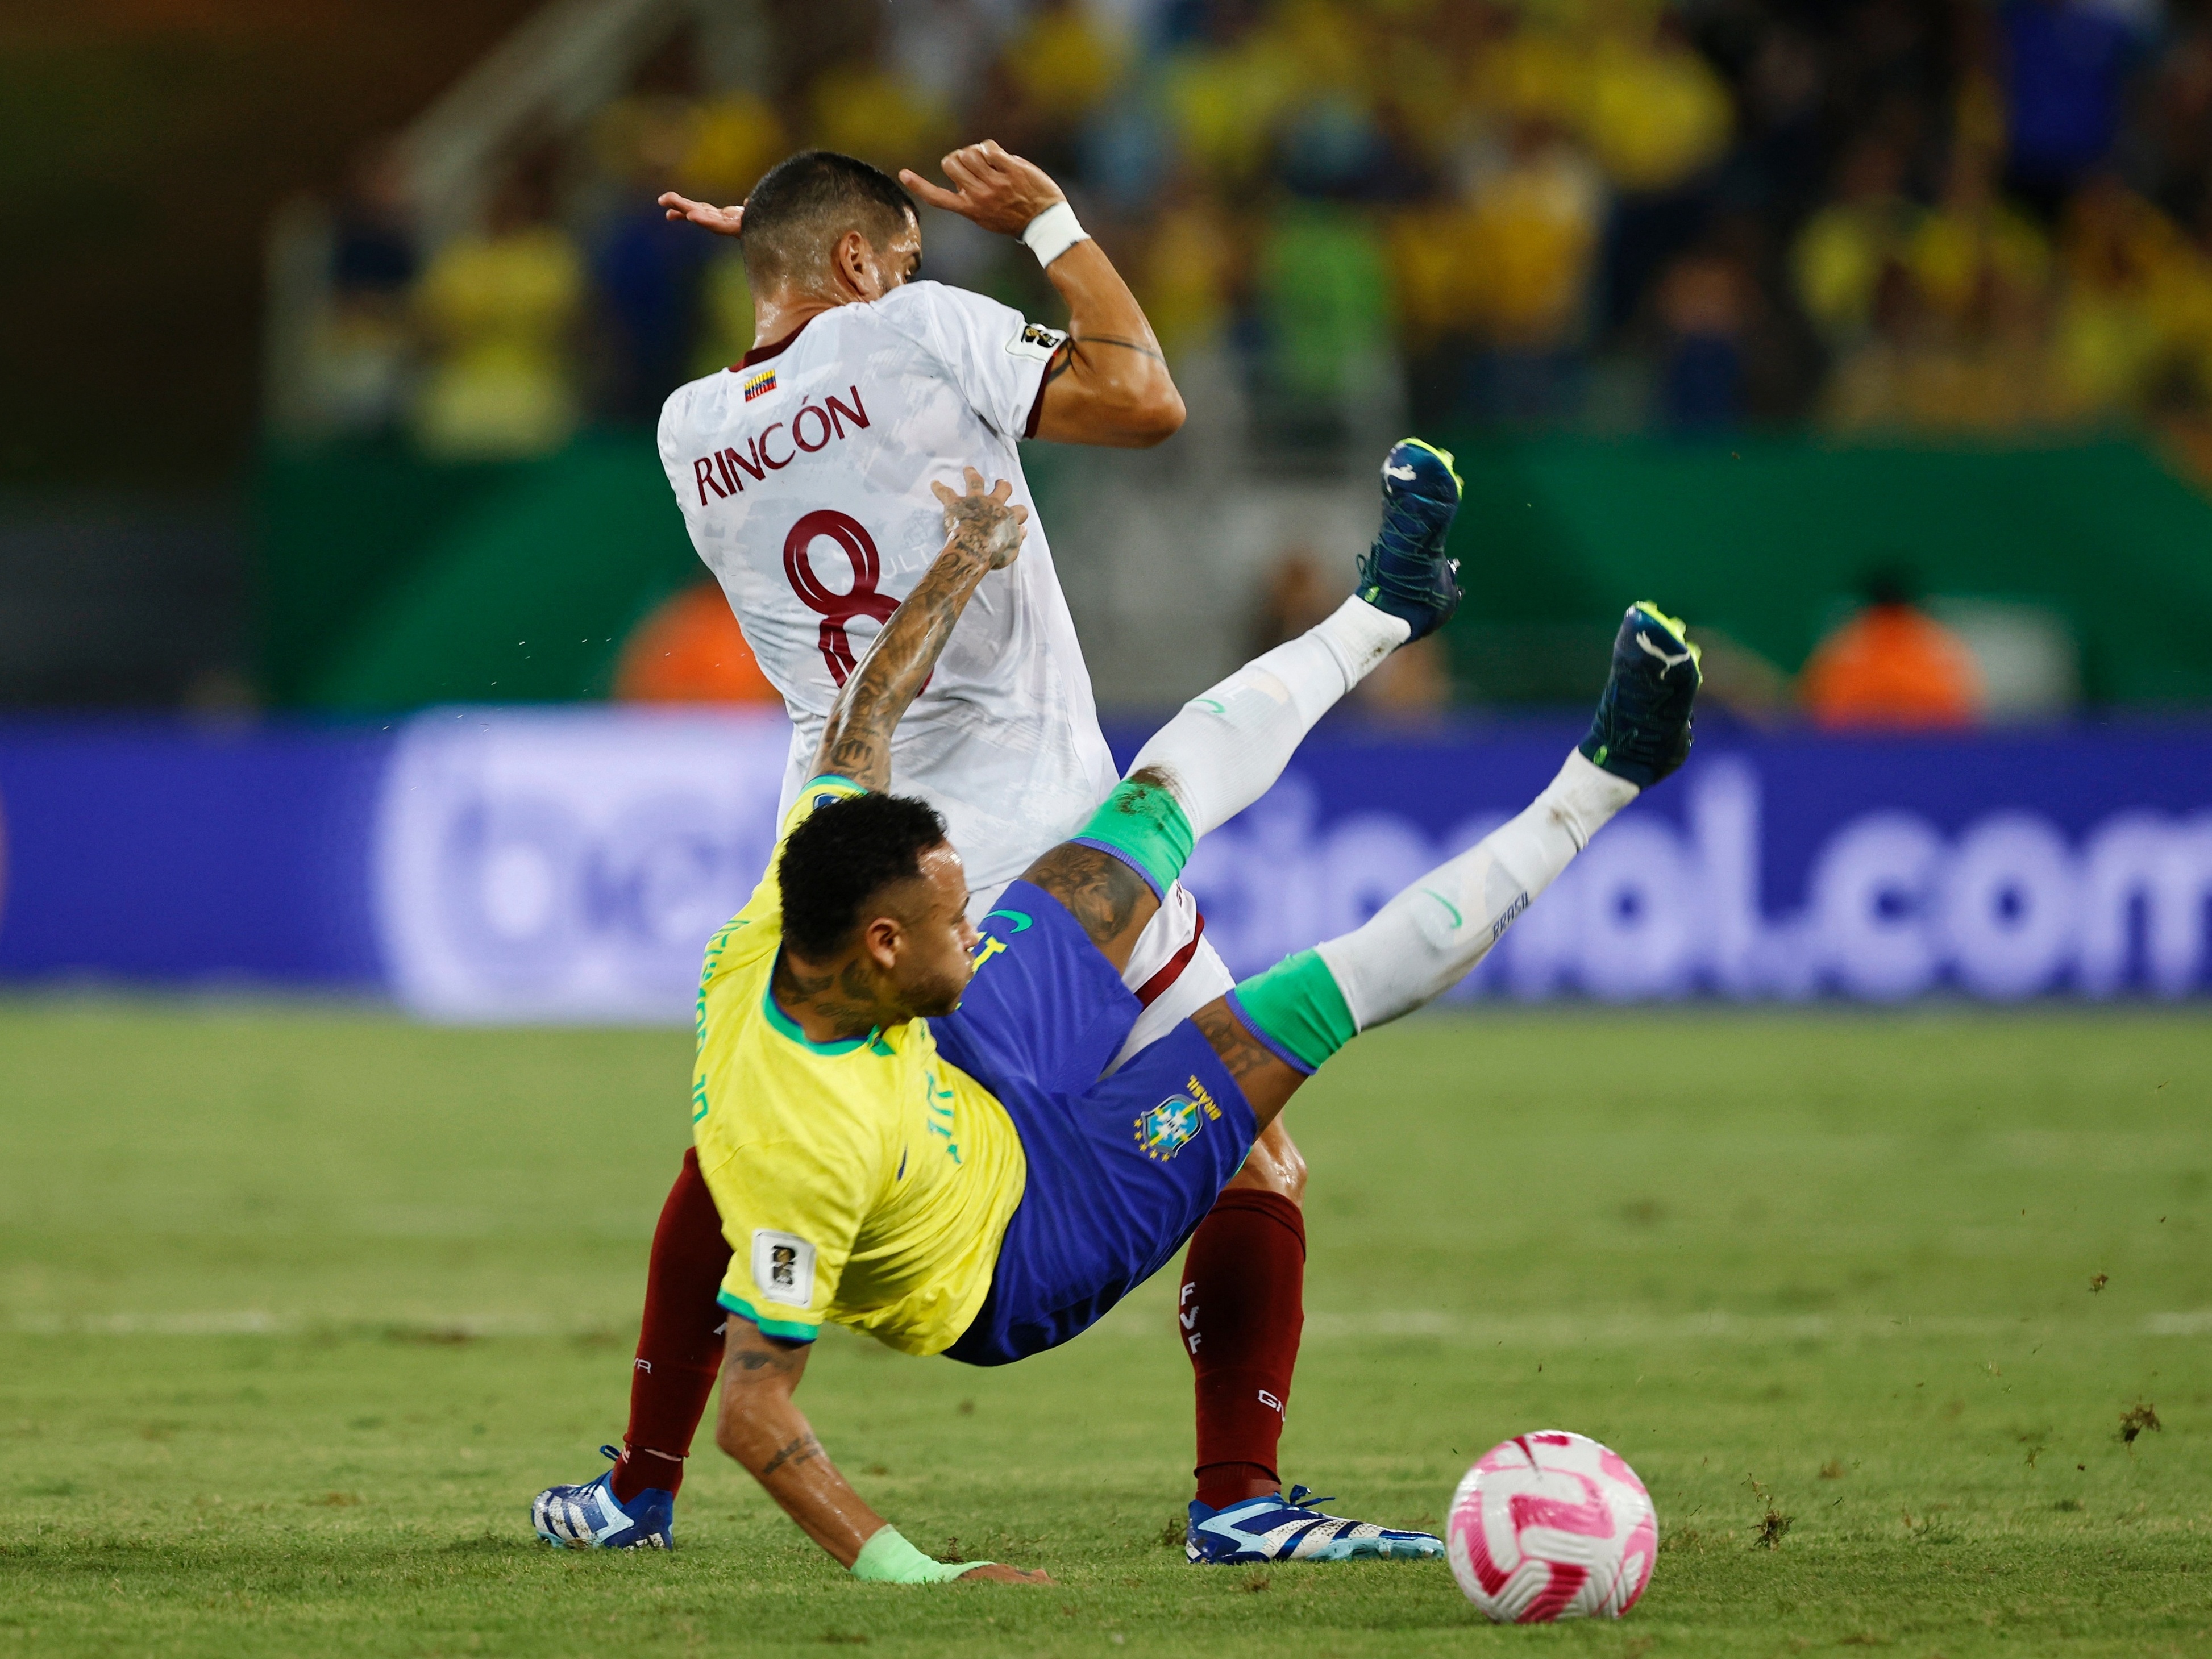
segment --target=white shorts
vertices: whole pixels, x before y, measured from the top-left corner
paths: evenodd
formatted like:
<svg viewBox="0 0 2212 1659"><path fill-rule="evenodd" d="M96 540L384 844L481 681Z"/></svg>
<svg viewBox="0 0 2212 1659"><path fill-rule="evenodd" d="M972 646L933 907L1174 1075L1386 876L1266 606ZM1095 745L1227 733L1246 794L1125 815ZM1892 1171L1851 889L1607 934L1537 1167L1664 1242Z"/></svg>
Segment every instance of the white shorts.
<svg viewBox="0 0 2212 1659"><path fill-rule="evenodd" d="M1146 1006L1108 1074L1233 987L1235 980L1211 942L1203 938L1204 920L1191 893L1178 881L1168 891L1159 910L1140 936L1122 978Z"/></svg>

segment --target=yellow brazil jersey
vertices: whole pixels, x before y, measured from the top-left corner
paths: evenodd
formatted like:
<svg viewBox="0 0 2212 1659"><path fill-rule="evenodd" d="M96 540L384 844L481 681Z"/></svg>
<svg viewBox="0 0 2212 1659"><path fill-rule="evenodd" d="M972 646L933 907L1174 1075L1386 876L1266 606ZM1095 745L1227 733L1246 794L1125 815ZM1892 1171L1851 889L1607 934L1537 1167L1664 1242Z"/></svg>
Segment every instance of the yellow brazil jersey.
<svg viewBox="0 0 2212 1659"><path fill-rule="evenodd" d="M906 1352L933 1355L952 1345L986 1299L1000 1241L1024 1190L1026 1162L1006 1111L988 1091L940 1057L925 1019L833 1044L812 1043L770 996L770 978L782 935L776 857L745 907L712 939L706 954L698 1003L693 1125L699 1161L734 1253L719 1300L772 1335L807 1340L825 1320L864 1331ZM865 793L841 778L810 781L781 829L784 838L822 804Z"/></svg>

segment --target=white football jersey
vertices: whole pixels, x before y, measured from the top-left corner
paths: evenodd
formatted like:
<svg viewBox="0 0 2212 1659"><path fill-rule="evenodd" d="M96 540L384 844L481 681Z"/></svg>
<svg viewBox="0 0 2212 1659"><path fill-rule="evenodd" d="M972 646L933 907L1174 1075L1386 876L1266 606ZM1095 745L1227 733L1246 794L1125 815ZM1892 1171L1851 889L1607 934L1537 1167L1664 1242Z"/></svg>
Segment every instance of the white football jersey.
<svg viewBox="0 0 2212 1659"><path fill-rule="evenodd" d="M944 546L943 509L930 484L961 489L963 466L1011 483L1032 514L1017 563L985 578L893 741L893 789L925 797L945 815L975 893L992 895L1047 848L1074 833L1111 787L1118 774L1100 731L1086 668L1018 455L1018 441L1031 429L1048 361L1064 337L982 295L919 281L878 300L821 313L784 343L677 391L665 404L659 449L698 555L716 575L766 676L782 695L795 727L784 805L805 781L836 690L882 624Z"/></svg>

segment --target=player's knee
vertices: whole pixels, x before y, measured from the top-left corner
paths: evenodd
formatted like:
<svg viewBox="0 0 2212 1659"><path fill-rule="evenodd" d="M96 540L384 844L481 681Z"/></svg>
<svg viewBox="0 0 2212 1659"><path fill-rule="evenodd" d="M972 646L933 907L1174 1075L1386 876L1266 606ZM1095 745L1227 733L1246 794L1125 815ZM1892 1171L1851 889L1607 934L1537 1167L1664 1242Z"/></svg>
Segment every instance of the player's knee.
<svg viewBox="0 0 2212 1659"><path fill-rule="evenodd" d="M1229 1184L1231 1188L1273 1192L1302 1206L1308 1172L1304 1158L1279 1122L1270 1124L1251 1147L1242 1167Z"/></svg>

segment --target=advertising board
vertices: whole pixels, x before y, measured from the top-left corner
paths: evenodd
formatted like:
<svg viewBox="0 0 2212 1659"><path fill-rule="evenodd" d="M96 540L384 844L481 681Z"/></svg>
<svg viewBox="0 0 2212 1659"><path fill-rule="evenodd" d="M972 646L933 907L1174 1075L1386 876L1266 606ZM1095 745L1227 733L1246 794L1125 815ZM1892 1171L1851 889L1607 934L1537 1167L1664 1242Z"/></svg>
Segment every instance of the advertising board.
<svg viewBox="0 0 2212 1659"><path fill-rule="evenodd" d="M462 1021L687 1021L702 944L764 871L790 734L780 714L577 709L436 709L386 730L0 727L0 805L9 846L0 976L299 986L381 993L424 1018ZM2172 997L2202 994L2212 973L2212 732L2199 727L2069 730L1919 738L1763 734L1709 721L1684 772L1622 814L1509 931L1455 997L1643 999ZM1363 921L1382 901L1528 803L1579 733L1572 724L1534 721L1410 732L1325 725L1264 800L1200 844L1187 872L1216 945L1240 974Z"/></svg>

